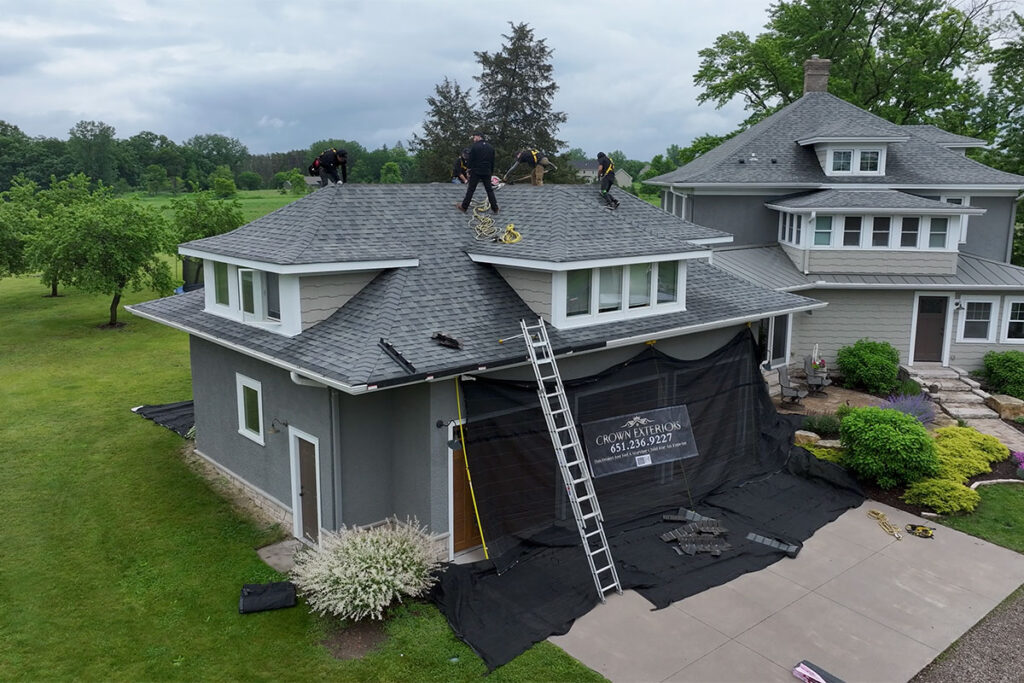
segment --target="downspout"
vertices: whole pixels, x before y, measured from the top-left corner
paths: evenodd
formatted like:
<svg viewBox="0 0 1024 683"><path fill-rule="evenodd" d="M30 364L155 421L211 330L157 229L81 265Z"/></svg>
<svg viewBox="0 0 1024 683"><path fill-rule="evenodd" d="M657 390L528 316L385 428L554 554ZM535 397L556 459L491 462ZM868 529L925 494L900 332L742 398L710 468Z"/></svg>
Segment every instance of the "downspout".
<svg viewBox="0 0 1024 683"><path fill-rule="evenodd" d="M331 482L332 496L332 505L334 516L334 524L333 529L339 529L342 523L341 504L339 493L341 474L341 427L340 394L337 389L329 388L330 435L332 466L332 478Z"/></svg>
<svg viewBox="0 0 1024 683"><path fill-rule="evenodd" d="M808 236L808 232L815 230L816 218L816 211L812 210L810 216L808 229L803 232L803 239L806 243ZM805 276L809 274L809 259L810 243L803 251L803 273ZM813 231L811 234L812 238L810 241L813 243Z"/></svg>

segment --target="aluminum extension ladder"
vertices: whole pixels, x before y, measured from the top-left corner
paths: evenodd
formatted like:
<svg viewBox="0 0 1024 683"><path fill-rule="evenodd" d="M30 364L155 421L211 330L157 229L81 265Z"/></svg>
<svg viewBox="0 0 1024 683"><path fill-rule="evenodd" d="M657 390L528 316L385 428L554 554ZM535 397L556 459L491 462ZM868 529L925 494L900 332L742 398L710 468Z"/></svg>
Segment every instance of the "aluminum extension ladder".
<svg viewBox="0 0 1024 683"><path fill-rule="evenodd" d="M520 321L522 333L537 380L537 391L571 505L599 598L605 603L605 594L614 590L621 595L622 589L603 526L603 517L594 488L589 467L586 461L543 319L539 317L537 325L528 326L525 319ZM553 391L548 391L549 383L553 383Z"/></svg>

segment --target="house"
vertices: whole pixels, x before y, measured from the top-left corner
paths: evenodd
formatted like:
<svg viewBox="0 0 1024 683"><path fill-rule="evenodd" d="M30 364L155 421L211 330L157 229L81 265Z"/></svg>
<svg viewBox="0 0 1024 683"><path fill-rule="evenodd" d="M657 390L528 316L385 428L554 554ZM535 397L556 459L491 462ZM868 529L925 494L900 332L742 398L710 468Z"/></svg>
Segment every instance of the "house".
<svg viewBox="0 0 1024 683"><path fill-rule="evenodd" d="M576 171L577 175L586 183L592 183L597 182L598 176L598 164L597 160L574 160L569 163ZM623 169L615 168L615 176L616 184L620 187L631 187L633 182L632 176Z"/></svg>
<svg viewBox="0 0 1024 683"><path fill-rule="evenodd" d="M391 515L415 517L445 539L449 556L478 544L457 431L465 412L457 393L459 376L534 379L522 339L516 340L521 320L546 320L564 378L586 377L631 358L655 342L660 352L681 360L702 358L757 320L803 315L824 305L805 296L760 286L709 263L713 247L731 242L729 234L681 219L617 190L623 206L613 213L604 209L594 188L583 185L508 186L502 189L499 228L511 222L523 238L514 244L477 240L465 217L452 208L464 189L446 184L398 185L330 185L231 232L180 245L180 254L203 260L206 288L129 307L130 312L188 333L195 406L197 452L240 483L290 525L295 536L315 544L322 530L369 523Z"/></svg>
<svg viewBox="0 0 1024 683"><path fill-rule="evenodd" d="M965 157L965 149L984 145L984 141L948 133L933 126L895 125L826 92L830 61L814 58L806 62L804 96L679 169L645 181L662 187L661 206L672 215L733 234L734 243L714 248L714 265L750 281L783 292L797 292L829 304L825 309L778 317L763 330L769 367L800 360L817 346L830 359L839 348L865 336L895 345L904 364L939 363L974 370L988 351L1020 348L1024 341L1024 269L1010 265L1015 207L1024 186L1024 177L996 170Z"/></svg>

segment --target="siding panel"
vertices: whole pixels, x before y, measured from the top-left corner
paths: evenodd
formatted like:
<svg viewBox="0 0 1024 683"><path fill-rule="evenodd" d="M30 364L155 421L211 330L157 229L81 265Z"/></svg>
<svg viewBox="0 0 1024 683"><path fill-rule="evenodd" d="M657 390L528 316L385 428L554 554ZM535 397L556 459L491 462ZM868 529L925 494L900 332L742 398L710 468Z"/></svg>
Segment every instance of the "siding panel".
<svg viewBox="0 0 1024 683"><path fill-rule="evenodd" d="M515 291L534 313L542 317L547 322L551 323L552 273L525 270L497 266L496 270Z"/></svg>
<svg viewBox="0 0 1024 683"><path fill-rule="evenodd" d="M332 315L376 276L381 271L368 271L366 272L331 274L327 275L305 276L300 279L300 290L302 313L302 329L305 330L326 319Z"/></svg>

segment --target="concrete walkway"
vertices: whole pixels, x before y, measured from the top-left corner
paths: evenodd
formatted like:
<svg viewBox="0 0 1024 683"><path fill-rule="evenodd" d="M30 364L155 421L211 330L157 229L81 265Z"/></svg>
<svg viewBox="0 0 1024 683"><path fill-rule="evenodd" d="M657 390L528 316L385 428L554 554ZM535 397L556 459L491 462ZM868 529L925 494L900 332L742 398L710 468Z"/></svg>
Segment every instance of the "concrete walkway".
<svg viewBox="0 0 1024 683"><path fill-rule="evenodd" d="M794 681L790 669L804 658L848 682L867 681L874 683L907 681L1024 582L1024 556L942 526L932 540L906 536L901 542L884 533L866 511L877 508L901 529L906 523L931 523L893 508L869 501L816 532L796 559L786 559L655 612L637 593L615 595L576 622L569 633L550 640L590 667L614 681L691 681L695 682Z"/></svg>

